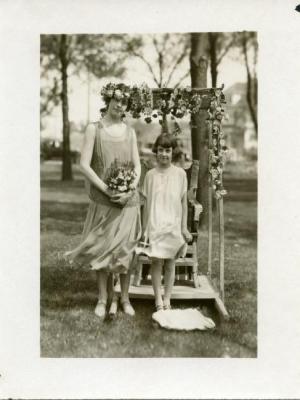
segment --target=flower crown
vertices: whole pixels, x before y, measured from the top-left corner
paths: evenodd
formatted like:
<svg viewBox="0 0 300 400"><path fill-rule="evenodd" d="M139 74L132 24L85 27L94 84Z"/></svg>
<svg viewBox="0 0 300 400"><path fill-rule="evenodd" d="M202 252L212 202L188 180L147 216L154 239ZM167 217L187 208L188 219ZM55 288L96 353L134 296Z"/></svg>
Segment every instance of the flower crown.
<svg viewBox="0 0 300 400"><path fill-rule="evenodd" d="M104 86L103 86L100 93L105 103L107 103L112 99L120 100L125 99L129 100L131 91L130 87L122 83L120 83L116 84L111 82Z"/></svg>

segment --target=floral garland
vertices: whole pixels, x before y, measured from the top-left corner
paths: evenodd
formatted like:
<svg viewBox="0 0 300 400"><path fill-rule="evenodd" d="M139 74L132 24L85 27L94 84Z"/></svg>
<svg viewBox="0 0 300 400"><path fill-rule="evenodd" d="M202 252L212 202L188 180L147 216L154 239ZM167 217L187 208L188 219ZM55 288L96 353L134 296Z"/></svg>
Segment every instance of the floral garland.
<svg viewBox="0 0 300 400"><path fill-rule="evenodd" d="M202 104L202 98L200 95L193 92L191 87L181 88L176 88L173 92L161 90L161 94L154 104L152 91L145 83L140 86L135 85L131 87L121 83L119 84L109 83L102 88L100 94L107 105L112 98L119 100L124 100L128 102L126 111L130 113L133 118L140 118L142 114L146 117L144 119L146 123L151 123L153 118L159 118L159 123L163 123L162 116L171 114L171 119L175 120L175 124L178 134L180 130L179 124L176 121L177 118L182 118L188 114L193 114L198 112ZM103 113L107 110L105 108L100 111Z"/></svg>
<svg viewBox="0 0 300 400"><path fill-rule="evenodd" d="M180 119L187 115L197 114L202 109L206 109L208 113L208 120L211 124L212 136L212 142L209 149L210 181L216 198L220 199L228 193L223 186L222 176L227 148L222 130L222 122L225 113L222 104L226 102L222 89L210 89L202 93L195 91L190 87L170 89L164 88L153 90L149 88L146 84L130 86L121 83L119 84L110 83L102 88L101 95L107 105L110 99L124 100L127 106L126 111L130 113L133 118L140 118L142 114L146 123L151 123L153 118L158 118L159 123L163 125L163 116L169 115L175 123L174 135L178 135L181 131L177 118ZM105 112L106 108L100 111Z"/></svg>
<svg viewBox="0 0 300 400"><path fill-rule="evenodd" d="M152 92L150 88L145 84L144 84L139 87L136 85L133 86L131 90L131 98L129 104L129 111L133 118L140 118L143 113L145 116L145 121L149 123L149 118L151 118L152 110L153 106L152 105Z"/></svg>
<svg viewBox="0 0 300 400"><path fill-rule="evenodd" d="M209 149L209 161L210 171L209 169L211 183L216 198L220 199L228 193L223 186L223 181L222 177L223 171L226 155L227 150L226 143L224 139L224 135L222 131L222 121L225 116L225 111L221 104L225 102L223 92L219 89L215 89L214 94L211 98L209 107L208 112L209 117L208 120L211 124L212 143Z"/></svg>

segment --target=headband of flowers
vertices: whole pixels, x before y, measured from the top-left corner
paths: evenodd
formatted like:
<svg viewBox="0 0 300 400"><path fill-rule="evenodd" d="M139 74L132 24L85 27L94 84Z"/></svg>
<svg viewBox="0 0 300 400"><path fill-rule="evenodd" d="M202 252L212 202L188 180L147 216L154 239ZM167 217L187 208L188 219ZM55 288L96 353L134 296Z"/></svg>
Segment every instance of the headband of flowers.
<svg viewBox="0 0 300 400"><path fill-rule="evenodd" d="M131 92L131 87L122 83L114 84L116 83L108 83L107 85L103 86L100 93L103 99L106 104L112 99L121 100L125 99L129 100Z"/></svg>

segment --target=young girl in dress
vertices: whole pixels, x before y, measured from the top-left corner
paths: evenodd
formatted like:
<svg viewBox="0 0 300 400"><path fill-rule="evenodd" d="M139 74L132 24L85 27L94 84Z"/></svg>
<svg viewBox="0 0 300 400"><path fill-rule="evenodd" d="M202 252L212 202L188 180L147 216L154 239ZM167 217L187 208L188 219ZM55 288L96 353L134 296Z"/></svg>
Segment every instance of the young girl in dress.
<svg viewBox="0 0 300 400"><path fill-rule="evenodd" d="M153 151L156 155L157 163L156 167L147 172L143 185L142 192L145 198L143 217L143 232L145 241L149 241L149 245L143 252L150 257L152 262L151 269L152 282L155 298L155 305L157 310L167 309L171 308L170 301L175 275L175 260L186 251L186 242L190 241L192 237L187 228L187 181L186 174L184 170L172 164L172 155L177 145L176 141L171 134L161 134L157 139L153 147ZM161 281L162 267L164 267L164 295L162 298L161 285Z"/></svg>

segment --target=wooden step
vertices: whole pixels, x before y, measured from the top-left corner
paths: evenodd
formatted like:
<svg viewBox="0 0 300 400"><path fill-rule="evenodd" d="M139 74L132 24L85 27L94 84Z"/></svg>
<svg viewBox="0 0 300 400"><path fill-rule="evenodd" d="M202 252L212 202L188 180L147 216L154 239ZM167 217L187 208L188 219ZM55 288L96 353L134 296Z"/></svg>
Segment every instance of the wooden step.
<svg viewBox="0 0 300 400"><path fill-rule="evenodd" d="M178 266L193 266L195 262L192 258L184 257L186 258L181 258L177 259L175 265ZM151 260L146 256L144 255L140 255L139 257L139 261L143 264L147 265L151 264Z"/></svg>
<svg viewBox="0 0 300 400"><path fill-rule="evenodd" d="M172 299L216 299L219 295L213 288L210 284L207 277L203 275L199 276L200 286L199 288L195 288L191 286L181 285L175 285L172 292ZM139 286L130 285L129 292L130 298L135 298L154 299L153 289L151 284L143 284ZM115 286L115 292L120 294L120 286L119 284ZM163 292L163 286L162 288L162 294Z"/></svg>

